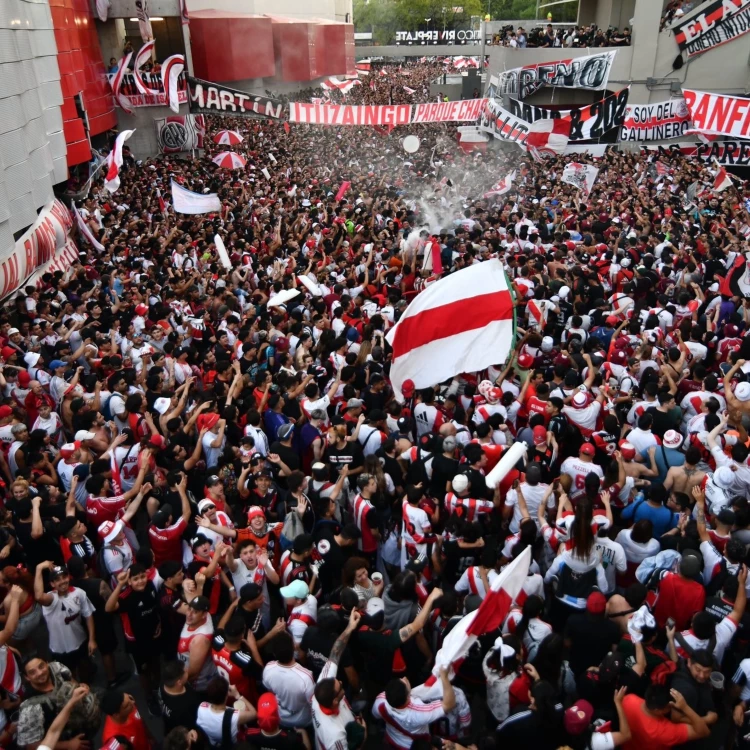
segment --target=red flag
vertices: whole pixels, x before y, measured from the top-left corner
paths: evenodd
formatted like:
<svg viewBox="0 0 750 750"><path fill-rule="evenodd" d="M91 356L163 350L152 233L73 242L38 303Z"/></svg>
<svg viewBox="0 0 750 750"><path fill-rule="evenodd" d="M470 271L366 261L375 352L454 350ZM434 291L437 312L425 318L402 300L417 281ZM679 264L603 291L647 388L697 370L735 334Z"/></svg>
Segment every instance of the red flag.
<svg viewBox="0 0 750 750"><path fill-rule="evenodd" d="M729 187L733 186L732 180L723 166L720 166L714 178L713 191L720 192Z"/></svg>
<svg viewBox="0 0 750 750"><path fill-rule="evenodd" d="M286 133L287 134L289 134L291 129L290 125L288 122L284 122L283 126Z"/></svg>
<svg viewBox="0 0 750 750"><path fill-rule="evenodd" d="M340 201L344 197L346 193L349 189L351 185L351 181L342 181L339 189L335 197L335 201Z"/></svg>
<svg viewBox="0 0 750 750"><path fill-rule="evenodd" d="M158 198L161 213L164 214L166 213L166 204L164 200L160 195Z"/></svg>

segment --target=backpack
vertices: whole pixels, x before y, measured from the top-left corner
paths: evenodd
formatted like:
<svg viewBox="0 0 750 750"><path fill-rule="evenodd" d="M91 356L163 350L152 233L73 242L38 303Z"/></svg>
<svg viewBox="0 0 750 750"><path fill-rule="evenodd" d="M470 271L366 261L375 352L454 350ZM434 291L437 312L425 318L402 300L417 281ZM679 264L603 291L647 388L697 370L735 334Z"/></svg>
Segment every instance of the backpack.
<svg viewBox="0 0 750 750"><path fill-rule="evenodd" d="M722 590L723 586L730 574L727 567L726 559L722 556L720 563L720 569L718 573L712 577L711 581L706 586L706 597L714 596Z"/></svg>
<svg viewBox="0 0 750 750"><path fill-rule="evenodd" d="M305 533L304 525L302 520L295 508L287 513L284 521L280 538L280 544L283 553L293 547L293 543L296 537Z"/></svg>
<svg viewBox="0 0 750 750"><path fill-rule="evenodd" d="M104 544L97 553L96 558L96 567L100 576L105 579L110 578L112 574L107 567L104 554L106 550L112 550L117 549L111 545Z"/></svg>
<svg viewBox="0 0 750 750"><path fill-rule="evenodd" d="M657 666L652 670L650 678L652 684L668 686L671 682L672 676L677 670L678 664L670 660L662 663Z"/></svg>

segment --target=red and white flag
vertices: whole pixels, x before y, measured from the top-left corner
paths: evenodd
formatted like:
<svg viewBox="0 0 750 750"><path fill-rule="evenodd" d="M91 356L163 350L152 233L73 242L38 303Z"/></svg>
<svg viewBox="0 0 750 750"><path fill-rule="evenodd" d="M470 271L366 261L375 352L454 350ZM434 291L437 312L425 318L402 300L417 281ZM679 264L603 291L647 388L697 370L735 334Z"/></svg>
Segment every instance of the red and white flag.
<svg viewBox="0 0 750 750"><path fill-rule="evenodd" d="M115 144L113 149L107 157L108 169L105 179L104 187L111 193L116 192L120 186L119 170L123 163L123 157L122 152L124 142L128 140L135 131L135 129L131 130L125 130L119 133L116 139Z"/></svg>
<svg viewBox="0 0 750 750"><path fill-rule="evenodd" d="M134 75L136 86L140 93L144 95L158 96L159 91L148 87L142 78L141 69L151 58L155 47L155 41L153 40L147 42L141 47L136 55L134 62Z"/></svg>
<svg viewBox="0 0 750 750"><path fill-rule="evenodd" d="M407 94L412 95L417 92L416 91L416 90L404 85L403 87L404 91L406 91Z"/></svg>
<svg viewBox="0 0 750 750"><path fill-rule="evenodd" d="M170 107L175 113L179 113L178 82L179 76L183 72L185 65L185 57L180 54L176 54L169 57L163 62L161 71L164 90Z"/></svg>
<svg viewBox="0 0 750 750"><path fill-rule="evenodd" d="M571 126L571 121L568 117L556 119L543 119L530 124L528 134L520 145L534 158L539 161L544 157L563 154L569 142Z"/></svg>
<svg viewBox="0 0 750 750"><path fill-rule="evenodd" d="M713 191L720 192L734 184L729 174L723 166L719 166L718 170L714 176Z"/></svg>
<svg viewBox="0 0 750 750"><path fill-rule="evenodd" d="M99 252L103 252L105 248L95 237L81 215L78 208L73 203L73 208L79 230L86 240Z"/></svg>
<svg viewBox="0 0 750 750"><path fill-rule="evenodd" d="M130 108L126 97L120 97L120 91L124 76L128 69L133 53L131 51L118 62L118 69L111 83L114 96L117 102L124 111L129 114L133 114L134 110Z"/></svg>
<svg viewBox="0 0 750 750"><path fill-rule="evenodd" d="M348 93L355 85L361 85L361 81L354 79L344 81L340 81L336 78L330 77L321 82L321 88L329 91L334 89L338 89L344 94Z"/></svg>
<svg viewBox="0 0 750 750"><path fill-rule="evenodd" d="M513 347L514 311L513 297L501 262L495 258L461 270L430 285L413 300L395 327L388 332L387 338L393 349L391 380L397 399L402 400L401 385L410 378L417 388L426 388L463 372L476 372L492 365L504 363Z"/></svg>
<svg viewBox="0 0 750 750"><path fill-rule="evenodd" d="M564 166L561 181L572 185L581 191L584 196L589 196L598 175L598 169L592 165L572 162Z"/></svg>
<svg viewBox="0 0 750 750"><path fill-rule="evenodd" d="M441 668L447 668L454 676L470 649L479 637L496 629L505 621L513 603L521 592L526 581L531 560L531 548L527 547L520 555L503 569L494 581L478 609L462 618L446 637L441 648L436 655L432 676L424 684L428 687L433 684L438 676Z"/></svg>
<svg viewBox="0 0 750 750"><path fill-rule="evenodd" d="M499 195L503 195L511 190L513 181L515 180L516 174L515 170L510 173L504 178L496 183L488 192L484 193L483 197L487 198Z"/></svg>

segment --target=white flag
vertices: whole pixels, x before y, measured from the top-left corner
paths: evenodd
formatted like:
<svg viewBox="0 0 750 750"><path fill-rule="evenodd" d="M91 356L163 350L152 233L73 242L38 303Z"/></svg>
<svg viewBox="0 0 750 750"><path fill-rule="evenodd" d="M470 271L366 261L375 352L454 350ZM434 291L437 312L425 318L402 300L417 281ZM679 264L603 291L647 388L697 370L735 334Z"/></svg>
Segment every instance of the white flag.
<svg viewBox="0 0 750 750"><path fill-rule="evenodd" d="M214 242L216 246L219 257L222 264L227 270L231 270L232 266L229 256L223 241L221 237L217 233L214 237Z"/></svg>
<svg viewBox="0 0 750 750"><path fill-rule="evenodd" d="M167 96L168 103L170 107L175 113L179 113L178 84L179 75L183 72L185 65L185 59L183 55L177 54L169 57L163 62L161 71L164 90Z"/></svg>
<svg viewBox="0 0 750 750"><path fill-rule="evenodd" d="M269 180L270 180L270 175L269 170L265 167L264 166L261 170L261 171L266 179Z"/></svg>
<svg viewBox="0 0 750 750"><path fill-rule="evenodd" d="M88 226L84 221L77 207L73 203L73 208L76 218L76 220L79 230L86 240L99 252L103 252L105 249L103 245L98 242Z"/></svg>
<svg viewBox="0 0 750 750"><path fill-rule="evenodd" d="M156 43L152 40L143 45L135 57L133 69L136 86L141 94L145 95L158 96L159 92L157 89L152 89L148 87L142 77L140 69L151 59Z"/></svg>
<svg viewBox="0 0 750 750"><path fill-rule="evenodd" d="M96 5L97 15L99 19L102 23L106 22L108 18L108 12L111 5L110 0L96 0Z"/></svg>
<svg viewBox="0 0 750 750"><path fill-rule="evenodd" d="M562 175L562 181L572 185L581 190L585 197L589 195L598 175L598 169L592 165L589 165L572 162L565 166Z"/></svg>
<svg viewBox="0 0 750 750"><path fill-rule="evenodd" d="M123 163L123 158L122 151L124 142L129 139L136 129L131 130L125 130L119 133L116 139L114 147L107 157L108 168L105 180L104 187L111 193L116 192L120 186L119 170Z"/></svg>
<svg viewBox="0 0 750 750"><path fill-rule="evenodd" d="M491 197L497 195L502 195L510 191L514 180L516 176L516 170L510 173L504 178L496 183L488 192L484 193L485 198Z"/></svg>
<svg viewBox="0 0 750 750"><path fill-rule="evenodd" d="M136 14L138 21L140 34L143 41L147 42L154 39L150 18L147 2L147 0L135 0Z"/></svg>
<svg viewBox="0 0 750 750"><path fill-rule="evenodd" d="M196 193L186 189L174 181L171 184L173 208L176 213L189 214L201 214L221 211L221 204L218 195L213 193L203 194Z"/></svg>

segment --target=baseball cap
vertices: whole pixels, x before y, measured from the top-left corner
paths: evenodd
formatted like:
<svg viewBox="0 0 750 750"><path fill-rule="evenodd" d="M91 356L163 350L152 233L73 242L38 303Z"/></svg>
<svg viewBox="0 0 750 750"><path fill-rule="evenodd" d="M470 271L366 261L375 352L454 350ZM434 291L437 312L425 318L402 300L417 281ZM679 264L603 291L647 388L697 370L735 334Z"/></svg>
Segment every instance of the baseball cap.
<svg viewBox="0 0 750 750"><path fill-rule="evenodd" d="M530 354L523 352L525 353L520 354L517 361L520 368L524 369L528 369L532 367L534 363L534 358Z"/></svg>
<svg viewBox="0 0 750 750"><path fill-rule="evenodd" d="M160 528L164 527L168 522L173 510L170 504L166 503L160 507L158 511L154 515L151 520L154 525Z"/></svg>
<svg viewBox="0 0 750 750"><path fill-rule="evenodd" d="M49 370L55 370L62 367L68 367L67 363L61 360L57 359L51 361L49 365ZM2 352L4 359L5 357L5 349L3 349Z"/></svg>
<svg viewBox="0 0 750 750"><path fill-rule="evenodd" d="M204 612L208 612L210 604L208 598L204 596L195 596L188 604L189 607L197 611Z"/></svg>
<svg viewBox="0 0 750 750"><path fill-rule="evenodd" d="M366 615L374 616L384 611L384 600L379 597L372 597L367 601L366 608Z"/></svg>
<svg viewBox="0 0 750 750"><path fill-rule="evenodd" d="M0 419L5 418L12 416L13 412L11 407L7 405L2 405L0 408Z"/></svg>
<svg viewBox="0 0 750 750"><path fill-rule="evenodd" d="M115 521L104 521L98 528L98 533L105 545L115 539L122 531L124 527L123 522L119 520Z"/></svg>
<svg viewBox="0 0 750 750"><path fill-rule="evenodd" d="M578 735L584 733L591 723L594 711L593 706L587 701L582 699L566 710L564 716L564 726L566 731L572 735Z"/></svg>
<svg viewBox="0 0 750 750"><path fill-rule="evenodd" d="M239 591L239 598L241 603L255 600L263 593L262 588L256 583L251 582L243 585Z"/></svg>
<svg viewBox="0 0 750 750"><path fill-rule="evenodd" d="M201 533L199 533L190 540L191 548L194 551L203 544L210 543L211 541L207 536Z"/></svg>
<svg viewBox="0 0 750 750"><path fill-rule="evenodd" d="M80 430L75 433L75 441L80 442L93 439L96 437L95 433L85 430Z"/></svg>
<svg viewBox="0 0 750 750"><path fill-rule="evenodd" d="M741 382L735 387L734 394L737 399L744 402L750 400L750 383L746 382Z"/></svg>
<svg viewBox="0 0 750 750"><path fill-rule="evenodd" d="M595 456L595 449L593 445L589 443L584 443L581 447L579 452L586 455L591 456Z"/></svg>
<svg viewBox="0 0 750 750"><path fill-rule="evenodd" d="M586 406L588 398L585 392L579 391L573 396L572 403L574 407L582 408Z"/></svg>
<svg viewBox="0 0 750 750"><path fill-rule="evenodd" d="M291 424L283 424L278 428L277 433L277 437L282 440L287 440L294 430L294 426Z"/></svg>
<svg viewBox="0 0 750 750"><path fill-rule="evenodd" d="M280 722L278 703L276 696L272 693L268 692L261 695L258 700L257 709L257 722L261 730L268 732L274 732L278 729Z"/></svg>
<svg viewBox="0 0 750 750"><path fill-rule="evenodd" d="M713 480L716 485L722 489L729 489L731 486L734 480L733 472L731 468L727 466L722 466L717 468L713 475Z"/></svg>
<svg viewBox="0 0 750 750"><path fill-rule="evenodd" d="M627 441L620 442L620 450L623 457L628 460L633 460L636 455L636 451L635 446L631 443Z"/></svg>
<svg viewBox="0 0 750 750"><path fill-rule="evenodd" d="M63 565L54 565L50 570L49 576L50 580L54 580L62 576L69 574L67 567Z"/></svg>
<svg viewBox="0 0 750 750"><path fill-rule="evenodd" d="M149 446L153 448L163 449L166 445L167 441L162 435L156 434L152 434L149 439Z"/></svg>
<svg viewBox="0 0 750 750"><path fill-rule="evenodd" d="M39 353L33 352L29 352L24 355L24 360L27 365L31 367L35 366L38 362L41 356Z"/></svg>
<svg viewBox="0 0 750 750"><path fill-rule="evenodd" d="M547 432L546 428L542 425L538 425L533 428L533 437L534 445L541 445L546 443L547 439Z"/></svg>
<svg viewBox="0 0 750 750"><path fill-rule="evenodd" d="M285 599L306 599L309 594L309 587L304 581L298 580L294 580L289 585L280 588L280 594Z"/></svg>
<svg viewBox="0 0 750 750"><path fill-rule="evenodd" d="M31 381L31 377L29 373L25 370L20 370L18 373L18 381L22 388L27 388Z"/></svg>
<svg viewBox="0 0 750 750"><path fill-rule="evenodd" d="M667 431L664 435L663 440L663 445L667 447L676 449L680 447L683 441L683 437L681 433L676 430L671 429Z"/></svg>
<svg viewBox="0 0 750 750"><path fill-rule="evenodd" d="M212 500L208 499L202 499L198 504L198 510L200 514L203 514L207 509L214 508L216 504Z"/></svg>
<svg viewBox="0 0 750 750"><path fill-rule="evenodd" d="M588 595L586 607L587 611L593 614L601 614L605 611L606 605L606 598L600 591L595 591Z"/></svg>
<svg viewBox="0 0 750 750"><path fill-rule="evenodd" d="M607 315L605 322L609 325L615 327L617 326L619 321L617 317L613 315L609 315L608 317Z"/></svg>
<svg viewBox="0 0 750 750"><path fill-rule="evenodd" d="M148 306L144 304L139 304L135 307L135 311L137 315L145 315L148 311Z"/></svg>
<svg viewBox="0 0 750 750"><path fill-rule="evenodd" d="M13 327L8 330L8 336L16 334L20 332L18 328Z"/></svg>
<svg viewBox="0 0 750 750"><path fill-rule="evenodd" d="M621 653L617 652L609 652L600 664L599 673L600 682L611 683L615 681L620 675L623 665L623 658Z"/></svg>
<svg viewBox="0 0 750 750"><path fill-rule="evenodd" d="M469 481L467 476L463 474L460 474L453 477L451 484L454 492L460 493L466 490L469 485Z"/></svg>
<svg viewBox="0 0 750 750"><path fill-rule="evenodd" d="M171 399L164 397L160 397L155 400L154 405L154 409L162 416L168 409L171 403Z"/></svg>
<svg viewBox="0 0 750 750"><path fill-rule="evenodd" d="M80 448L80 443L81 442L77 441L72 443L66 443L61 447L59 452L61 457L66 458L70 458L74 453L74 452Z"/></svg>

